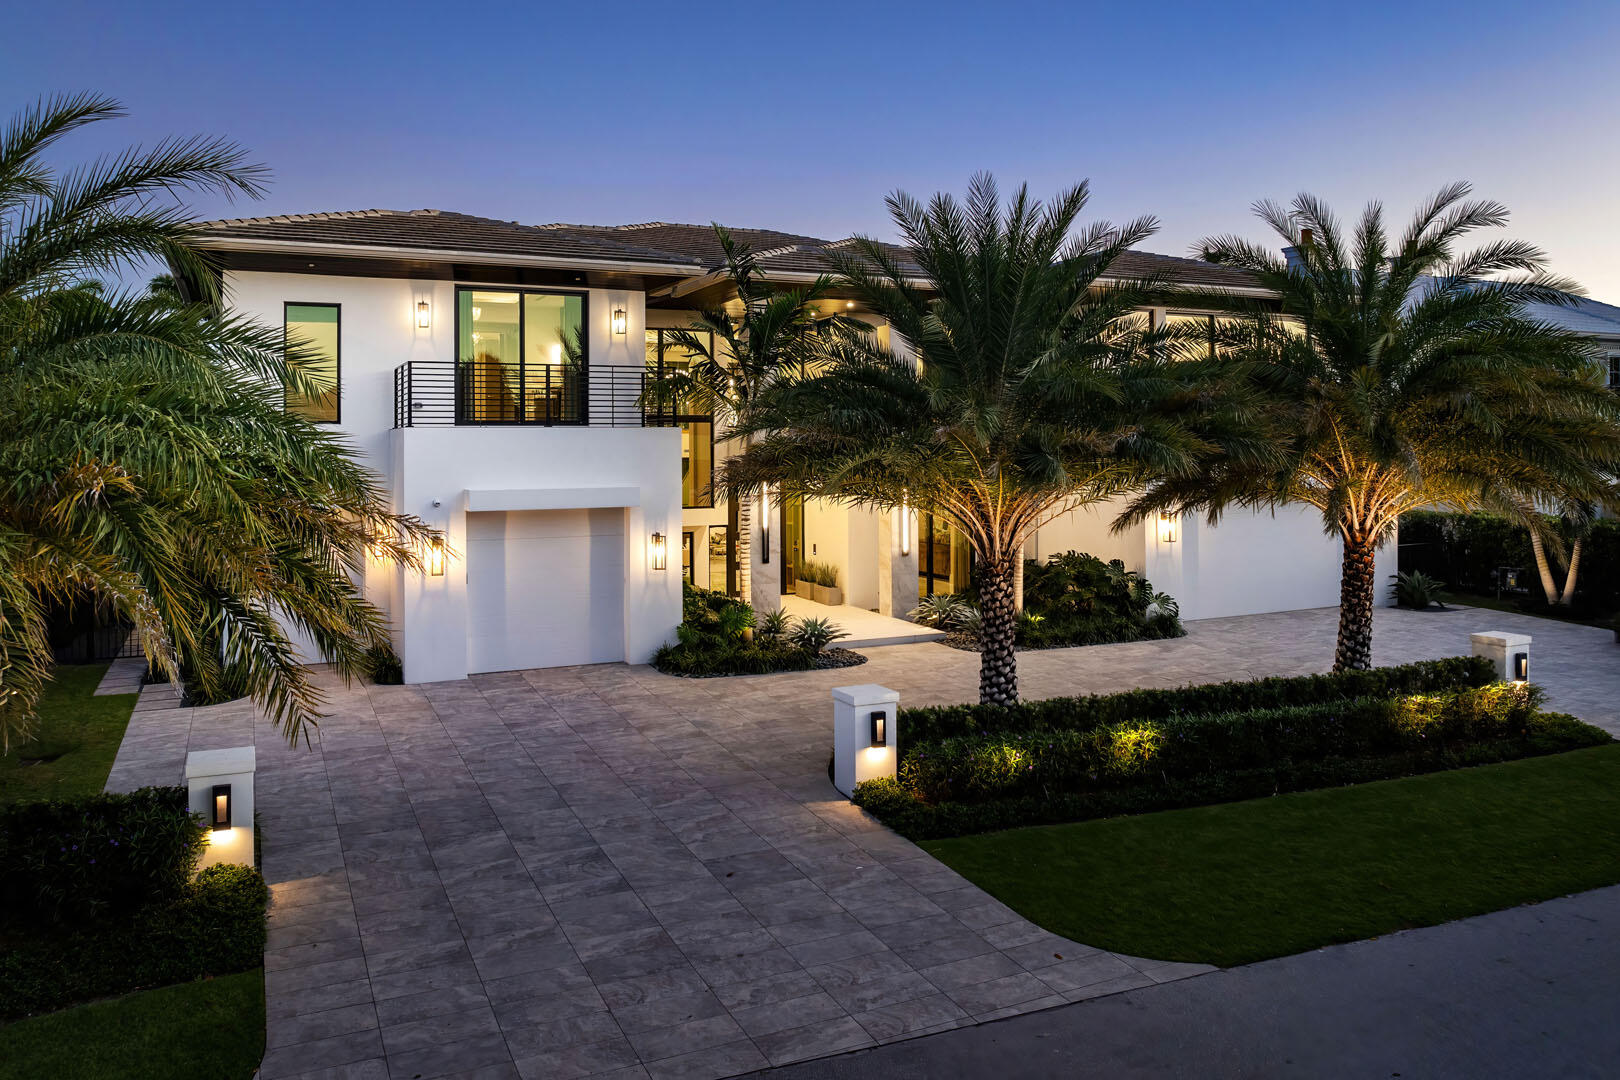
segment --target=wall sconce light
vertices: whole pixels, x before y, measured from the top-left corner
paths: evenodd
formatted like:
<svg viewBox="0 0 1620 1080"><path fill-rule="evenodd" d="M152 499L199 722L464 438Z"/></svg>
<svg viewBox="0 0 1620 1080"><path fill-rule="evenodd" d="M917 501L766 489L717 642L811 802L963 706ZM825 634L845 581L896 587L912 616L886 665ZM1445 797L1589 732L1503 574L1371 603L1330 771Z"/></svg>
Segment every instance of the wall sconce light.
<svg viewBox="0 0 1620 1080"><path fill-rule="evenodd" d="M427 329L430 327L431 321L430 315L431 311L429 301L425 300L420 300L416 306L416 323L418 328Z"/></svg>
<svg viewBox="0 0 1620 1080"><path fill-rule="evenodd" d="M882 711L871 712L869 719L870 725L870 738L869 745L873 747L886 747L886 713Z"/></svg>
<svg viewBox="0 0 1620 1080"><path fill-rule="evenodd" d="M227 784L213 786L211 794L212 819L210 826L215 833L231 829L231 786Z"/></svg>
<svg viewBox="0 0 1620 1080"><path fill-rule="evenodd" d="M1178 539L1178 527L1179 523L1178 516L1165 512L1161 512L1158 517L1158 533L1160 541L1166 543L1175 543Z"/></svg>
<svg viewBox="0 0 1620 1080"><path fill-rule="evenodd" d="M612 331L614 335L621 336L627 334L627 313L625 309L621 308L617 308L613 310L611 319Z"/></svg>
<svg viewBox="0 0 1620 1080"><path fill-rule="evenodd" d="M651 534L649 542L649 553L650 569L657 571L664 571L667 567L667 543L665 535L661 532L655 532Z"/></svg>
<svg viewBox="0 0 1620 1080"><path fill-rule="evenodd" d="M1517 682L1527 682L1528 678L1528 654L1520 652L1514 655L1514 677Z"/></svg>
<svg viewBox="0 0 1620 1080"><path fill-rule="evenodd" d="M444 576L445 562L444 542L442 537L434 537L430 542L427 554L428 573L432 576Z"/></svg>
<svg viewBox="0 0 1620 1080"><path fill-rule="evenodd" d="M760 519L761 541L761 563L769 565L771 548L770 510L771 506L770 487L762 488L758 506L758 511Z"/></svg>
<svg viewBox="0 0 1620 1080"><path fill-rule="evenodd" d="M910 556L912 544L912 515L909 505L908 492L903 491L900 507L900 519L899 523L900 537L900 555L905 556Z"/></svg>

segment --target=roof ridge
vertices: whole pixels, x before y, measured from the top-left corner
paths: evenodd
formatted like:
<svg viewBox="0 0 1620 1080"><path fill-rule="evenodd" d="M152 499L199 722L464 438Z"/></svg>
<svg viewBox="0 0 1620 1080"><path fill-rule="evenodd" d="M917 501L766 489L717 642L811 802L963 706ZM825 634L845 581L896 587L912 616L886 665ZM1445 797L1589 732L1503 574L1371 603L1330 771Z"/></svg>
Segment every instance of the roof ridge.
<svg viewBox="0 0 1620 1080"><path fill-rule="evenodd" d="M202 226L222 226L248 224L268 224L392 216L407 214L412 216L440 214L439 210L421 210L404 212L390 209L372 209L300 213L211 220L197 223Z"/></svg>

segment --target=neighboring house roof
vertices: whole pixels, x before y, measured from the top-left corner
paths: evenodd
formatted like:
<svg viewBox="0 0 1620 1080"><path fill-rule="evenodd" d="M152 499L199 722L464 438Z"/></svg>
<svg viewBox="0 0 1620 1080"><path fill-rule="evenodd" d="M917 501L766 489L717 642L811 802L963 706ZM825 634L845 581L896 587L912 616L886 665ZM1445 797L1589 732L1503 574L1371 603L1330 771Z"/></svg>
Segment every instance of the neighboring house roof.
<svg viewBox="0 0 1620 1080"><path fill-rule="evenodd" d="M1574 332L1595 336L1620 338L1620 307L1577 296L1569 306L1533 302L1525 305L1526 315Z"/></svg>
<svg viewBox="0 0 1620 1080"><path fill-rule="evenodd" d="M711 273L720 268L722 252L712 226L661 222L605 226L556 223L536 226L447 211L372 209L231 219L201 223L204 247L214 237L237 246L255 241L378 249L485 253L494 255L689 266L693 274ZM822 252L850 246L852 237L833 241L769 229L730 228L733 237L752 248L766 272L815 274L826 270ZM1202 287L1253 288L1252 278L1240 271L1195 260L1132 250L1115 263L1115 277L1135 277L1158 273L1179 284ZM903 246L885 244L903 268L914 269Z"/></svg>

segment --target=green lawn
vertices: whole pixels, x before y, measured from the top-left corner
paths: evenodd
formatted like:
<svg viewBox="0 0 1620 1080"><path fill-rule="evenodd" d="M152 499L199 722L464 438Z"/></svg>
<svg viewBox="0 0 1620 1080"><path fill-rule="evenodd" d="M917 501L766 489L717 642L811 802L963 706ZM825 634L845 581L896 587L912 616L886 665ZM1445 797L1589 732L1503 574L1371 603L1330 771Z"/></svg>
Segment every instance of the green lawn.
<svg viewBox="0 0 1620 1080"><path fill-rule="evenodd" d="M256 1070L264 1050L265 1011L262 968L246 972L136 993L17 1022L0 1028L0 1080L167 1080L188 1076L202 1080L247 1080Z"/></svg>
<svg viewBox="0 0 1620 1080"><path fill-rule="evenodd" d="M56 667L43 695L35 737L0 756L0 804L38 801L100 792L106 781L138 695L92 695L108 667L107 663Z"/></svg>
<svg viewBox="0 0 1620 1080"><path fill-rule="evenodd" d="M926 842L923 847L1031 920L1081 943L1150 958L1235 965L1620 883L1620 744L1497 765L1214 806Z"/></svg>

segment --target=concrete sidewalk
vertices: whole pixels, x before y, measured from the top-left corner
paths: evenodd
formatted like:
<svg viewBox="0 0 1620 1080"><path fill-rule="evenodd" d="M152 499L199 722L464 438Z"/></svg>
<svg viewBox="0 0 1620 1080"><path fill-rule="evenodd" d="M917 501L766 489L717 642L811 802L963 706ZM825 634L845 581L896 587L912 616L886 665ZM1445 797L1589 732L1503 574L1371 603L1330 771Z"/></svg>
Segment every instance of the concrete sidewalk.
<svg viewBox="0 0 1620 1080"><path fill-rule="evenodd" d="M1469 1080L1612 1077L1620 1073L1620 887L1611 887L1541 904L1284 958L916 1040L774 1070L770 1080L896 1080L994 1077L998 1080L1045 1078L1271 1078L1465 1078Z"/></svg>

